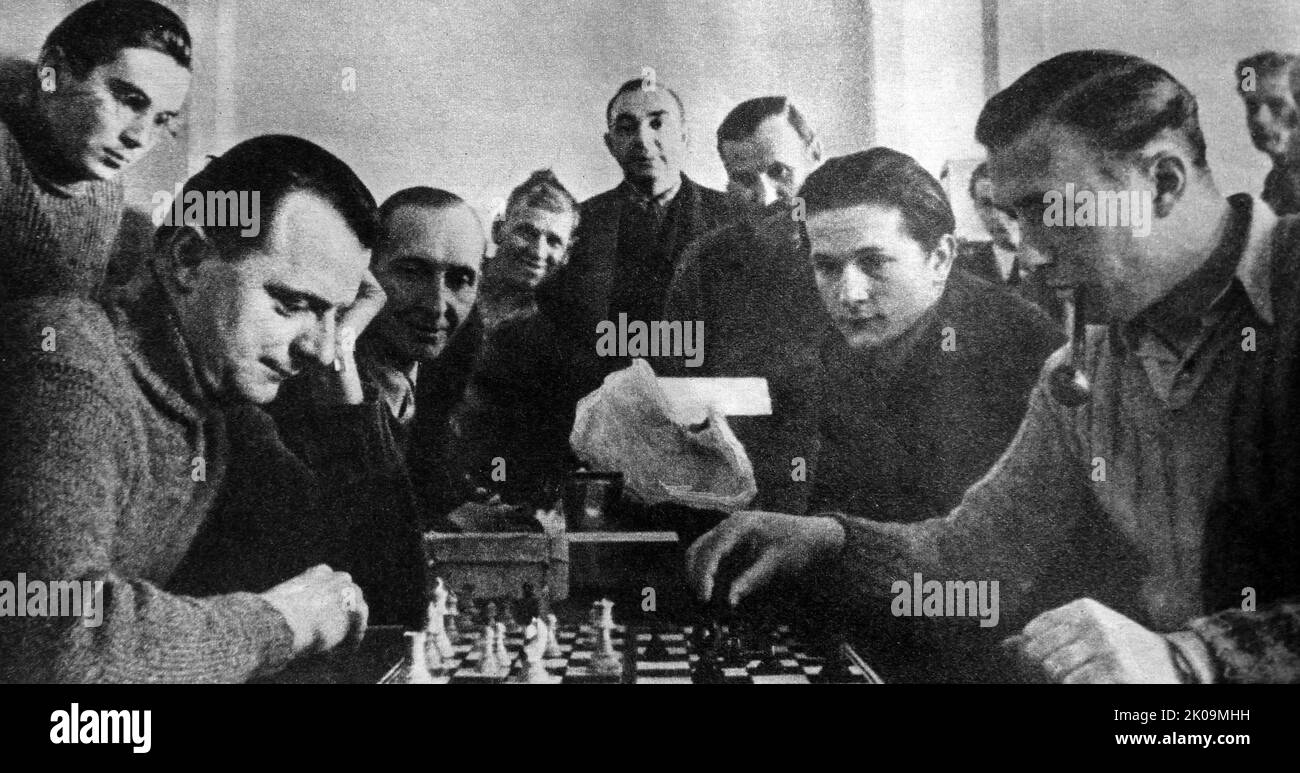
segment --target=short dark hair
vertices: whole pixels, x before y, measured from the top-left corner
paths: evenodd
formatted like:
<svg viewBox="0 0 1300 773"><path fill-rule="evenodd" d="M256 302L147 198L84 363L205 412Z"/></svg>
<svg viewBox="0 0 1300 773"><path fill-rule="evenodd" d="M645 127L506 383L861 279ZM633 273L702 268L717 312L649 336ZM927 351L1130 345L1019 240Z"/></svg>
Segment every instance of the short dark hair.
<svg viewBox="0 0 1300 773"><path fill-rule="evenodd" d="M608 102L605 110L607 124L612 121L612 111L615 103L620 96L626 93L646 89L647 80L640 78L634 78L623 83ZM650 81L654 89L664 90L672 96L678 107L681 120L684 124L686 117L683 101L675 91L655 81Z"/></svg>
<svg viewBox="0 0 1300 773"><path fill-rule="evenodd" d="M533 208L560 213L572 213L576 227L579 210L578 202L559 180L550 168L533 171L522 184L513 189L507 200L505 212L520 204Z"/></svg>
<svg viewBox="0 0 1300 773"><path fill-rule="evenodd" d="M191 69L192 43L186 26L174 12L151 0L94 0L74 11L61 21L48 36L43 46L42 52L59 51L78 77L83 77L96 67L112 62L124 48L150 49L167 55L187 70Z"/></svg>
<svg viewBox="0 0 1300 773"><path fill-rule="evenodd" d="M973 201L976 197L975 187L978 181L991 179L988 170L987 161L981 162L973 169L968 182L968 194Z"/></svg>
<svg viewBox="0 0 1300 773"><path fill-rule="evenodd" d="M816 141L816 135L802 114L786 96L765 96L744 101L731 110L719 126L716 134L719 148L724 141L736 141L743 140L753 135L761 123L771 117L784 116L806 146L810 146Z"/></svg>
<svg viewBox="0 0 1300 773"><path fill-rule="evenodd" d="M1041 120L1050 120L1078 130L1107 151L1127 153L1138 149L1166 129L1180 133L1192 150L1195 165L1206 169L1206 143L1199 123L1197 101L1190 91L1167 71L1140 57L1116 51L1083 50L1064 53L1038 64L986 103L977 122L976 139L992 151L1007 146Z"/></svg>
<svg viewBox="0 0 1300 773"><path fill-rule="evenodd" d="M446 190L424 186L415 186L400 190L389 197L380 206L378 212L378 220L381 227L385 224L393 212L401 206L420 206L436 210L457 205L462 205L466 204L465 200L458 195Z"/></svg>
<svg viewBox="0 0 1300 773"><path fill-rule="evenodd" d="M205 224L204 233L221 248L223 259L236 260L251 250L265 245L280 204L285 197L294 192L310 193L324 200L342 217L364 247L373 248L377 231L377 208L374 198L349 166L334 155L308 140L289 135L263 135L239 143L211 162L187 181L180 195L185 198L192 191L200 192L206 201L209 193L258 192L264 226L252 237L241 236L242 227L239 223ZM156 239L160 242L184 227L183 223L167 223L158 229Z"/></svg>
<svg viewBox="0 0 1300 773"><path fill-rule="evenodd" d="M877 147L869 150L830 159L808 177L799 194L805 205L807 214L866 205L874 205L899 210L908 235L919 243L929 252L937 248L941 239L955 230L955 219L948 199L940 183L910 156L886 147Z"/></svg>

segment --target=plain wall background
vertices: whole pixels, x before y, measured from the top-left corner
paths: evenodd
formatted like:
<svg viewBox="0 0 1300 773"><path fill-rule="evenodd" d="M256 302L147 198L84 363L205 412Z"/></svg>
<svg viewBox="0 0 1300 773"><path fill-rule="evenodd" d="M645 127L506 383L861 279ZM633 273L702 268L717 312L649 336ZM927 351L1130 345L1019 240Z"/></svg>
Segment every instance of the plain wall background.
<svg viewBox="0 0 1300 773"><path fill-rule="evenodd" d="M628 2L565 0L544 4L490 0L167 0L186 19L196 40L196 76L186 131L179 141L160 148L127 177L132 202L146 208L154 191L170 189L214 154L247 137L266 132L293 132L317 141L351 163L380 199L408 185L431 184L451 189L487 209L536 167L550 166L581 199L615 185L620 175L602 144L604 105L617 84L651 66L660 80L685 98L693 141L687 173L720 189L726 180L714 148L713 132L725 113L741 99L772 93L790 94L810 117L832 156L883 143L913 155L937 176L947 161L978 158L972 129L990 83L1003 87L1038 60L1075 47L1115 47L1151 58L1183 80L1199 97L1213 167L1225 191L1259 191L1269 162L1251 148L1231 73L1236 59L1266 47L1300 49L1300 4L1286 0L1181 2L1158 0L724 0ZM0 0L0 55L34 56L47 32L78 0ZM954 203L965 230L971 227L963 180L954 180ZM356 70L356 91L343 90L344 67ZM995 33L987 36L980 21L991 13L998 20Z"/></svg>

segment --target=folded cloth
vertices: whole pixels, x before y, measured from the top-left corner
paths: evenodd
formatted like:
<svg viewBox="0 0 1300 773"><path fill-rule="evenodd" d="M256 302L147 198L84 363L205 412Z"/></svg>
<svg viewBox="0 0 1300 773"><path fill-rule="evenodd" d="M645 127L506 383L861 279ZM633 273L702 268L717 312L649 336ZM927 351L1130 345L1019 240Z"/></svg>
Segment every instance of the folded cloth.
<svg viewBox="0 0 1300 773"><path fill-rule="evenodd" d="M570 443L577 456L596 470L622 472L627 492L647 504L670 503L729 512L744 508L758 493L753 469L747 454L720 412L710 406L704 425L688 426L673 421L667 398L647 361L638 358L627 368L607 375L602 386L578 401Z"/></svg>

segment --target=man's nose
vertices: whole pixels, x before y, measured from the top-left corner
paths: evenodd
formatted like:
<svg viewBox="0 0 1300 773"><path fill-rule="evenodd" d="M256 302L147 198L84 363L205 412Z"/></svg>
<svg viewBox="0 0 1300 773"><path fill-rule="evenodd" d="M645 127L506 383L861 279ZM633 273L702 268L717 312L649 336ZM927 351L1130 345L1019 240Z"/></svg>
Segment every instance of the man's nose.
<svg viewBox="0 0 1300 773"><path fill-rule="evenodd" d="M755 192L764 207L770 206L776 203L780 197L780 191L779 186L769 177L764 175L760 178L759 187Z"/></svg>
<svg viewBox="0 0 1300 773"><path fill-rule="evenodd" d="M657 132L648 121L641 124L636 135L636 139L642 147L648 148L654 145L657 141Z"/></svg>
<svg viewBox="0 0 1300 773"><path fill-rule="evenodd" d="M334 314L327 313L308 326L295 341L295 347L299 355L326 366L332 364L337 356L337 337L338 333Z"/></svg>
<svg viewBox="0 0 1300 773"><path fill-rule="evenodd" d="M134 150L149 145L153 135L145 115L134 115L123 128L119 136L119 140L127 149Z"/></svg>
<svg viewBox="0 0 1300 773"><path fill-rule="evenodd" d="M839 285L839 301L846 305L852 305L862 303L869 299L874 288L875 282L870 276L855 265L849 264L842 273Z"/></svg>

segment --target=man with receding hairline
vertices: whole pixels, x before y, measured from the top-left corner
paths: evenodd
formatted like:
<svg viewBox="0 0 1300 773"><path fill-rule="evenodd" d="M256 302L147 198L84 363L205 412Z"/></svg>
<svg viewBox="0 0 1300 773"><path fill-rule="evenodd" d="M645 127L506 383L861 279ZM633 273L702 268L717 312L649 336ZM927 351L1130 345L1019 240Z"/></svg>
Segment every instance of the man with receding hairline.
<svg viewBox="0 0 1300 773"><path fill-rule="evenodd" d="M664 312L667 318L704 323L704 353L699 367L687 367L680 359L660 358L654 363L662 376L765 377L772 400L772 416L728 418L754 466L758 492L754 507L802 513L809 493L809 475L791 475L798 459L810 468L815 463L816 425L815 395L819 374L817 350L830 324L816 292L803 213L796 198L800 185L822 161L821 143L808 121L789 99L780 95L750 99L732 109L717 129L717 149L728 176L728 196L739 220L702 236L685 251L675 273Z"/></svg>

